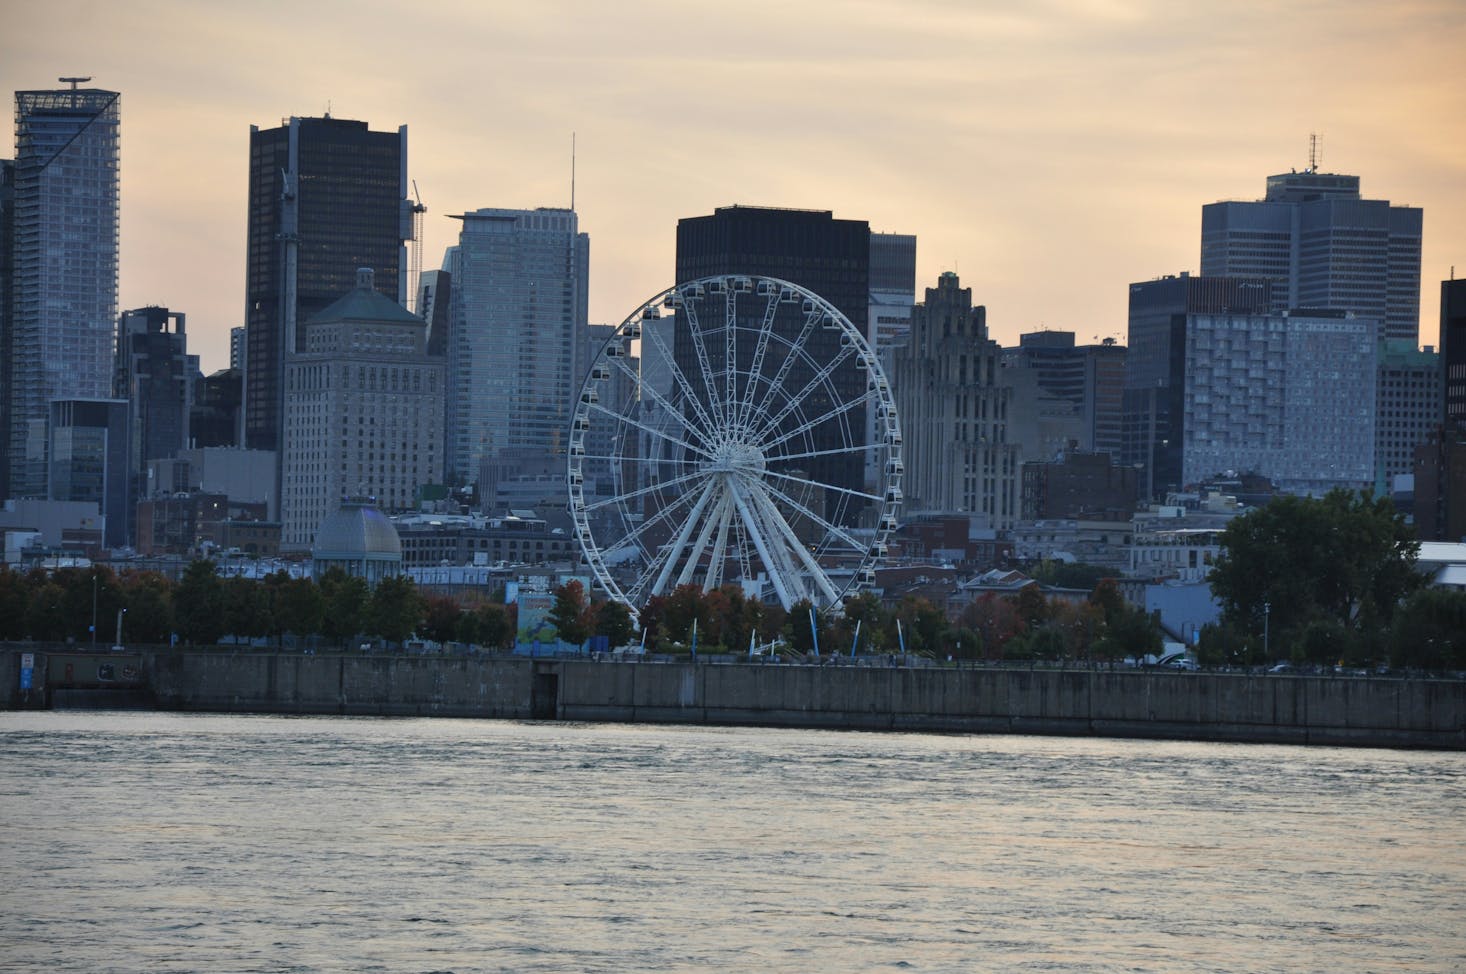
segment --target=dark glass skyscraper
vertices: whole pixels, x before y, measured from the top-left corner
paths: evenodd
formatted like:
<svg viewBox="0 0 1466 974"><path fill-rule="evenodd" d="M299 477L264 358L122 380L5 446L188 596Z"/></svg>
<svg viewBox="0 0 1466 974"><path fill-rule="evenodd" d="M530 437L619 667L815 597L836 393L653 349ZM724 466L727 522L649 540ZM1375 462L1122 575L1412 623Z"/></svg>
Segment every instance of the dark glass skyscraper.
<svg viewBox="0 0 1466 974"><path fill-rule="evenodd" d="M677 231L676 280L680 282L718 274L748 274L778 278L811 290L838 308L862 335L868 335L871 235L867 221L834 219L830 211L731 206L716 209L713 215L681 219ZM842 445L835 422L815 432L815 442L833 453L809 460L811 471L820 481L863 490L865 473L862 454L839 453ZM858 401L865 394L862 375L853 360L837 369L832 378L843 401ZM838 331L819 329L811 337L808 351L815 362L833 361L839 353ZM850 524L858 513L842 496L825 498L825 516ZM697 374L691 348L683 348L680 328L674 353L685 374ZM831 402L816 395L806 404L806 416L818 416ZM787 330L790 340L797 336L802 319L776 322L774 328ZM864 406L846 418L853 428L866 429Z"/></svg>
<svg viewBox="0 0 1466 974"><path fill-rule="evenodd" d="M10 302L3 331L3 394L8 406L3 434L8 451L8 497L43 497L47 488L47 427L52 399L105 397L111 394L117 306L120 96L116 92L78 87L89 78L67 79L70 89L16 91L16 154L9 211L10 234L6 248L10 273Z"/></svg>
<svg viewBox="0 0 1466 974"><path fill-rule="evenodd" d="M246 306L247 343L245 445L251 449L279 449L285 356L301 348L303 321L354 288L359 268L372 268L377 291L399 303L405 303L407 266L403 242L411 236L411 208L406 199L406 125L393 132L370 132L366 122L327 118L291 118L274 129L251 128L249 177Z"/></svg>

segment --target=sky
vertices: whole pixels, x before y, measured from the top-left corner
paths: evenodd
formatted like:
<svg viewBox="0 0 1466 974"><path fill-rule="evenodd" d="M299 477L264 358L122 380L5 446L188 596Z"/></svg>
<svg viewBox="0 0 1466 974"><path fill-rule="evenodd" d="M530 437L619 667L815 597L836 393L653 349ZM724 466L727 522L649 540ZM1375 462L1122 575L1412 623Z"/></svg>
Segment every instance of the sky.
<svg viewBox="0 0 1466 974"><path fill-rule="evenodd" d="M1119 0L742 0L736 4L687 0L451 0L429 3L250 0L52 0L8 6L0 39L0 84L9 90L55 87L58 76L91 75L92 85L122 92L120 309L159 304L186 313L189 342L207 372L227 365L229 328L243 323L248 127L272 128L291 115L365 119L375 131L408 126L409 172L426 207L423 269L438 267L459 226L447 216L481 207L569 206L572 133L577 147L575 205L591 242L590 321L616 323L673 282L676 220L736 204L826 209L879 231L917 234L917 294L951 270L987 309L991 336L1010 345L1026 330L1071 329L1081 343L1112 335L1124 342L1128 283L1198 269L1201 205L1221 199L1259 199L1267 175L1307 166L1310 134L1319 134L1321 170L1360 175L1365 196L1424 208L1421 343L1437 342L1439 283L1466 265L1466 4L1458 0L1295 0L1291 2Z"/></svg>

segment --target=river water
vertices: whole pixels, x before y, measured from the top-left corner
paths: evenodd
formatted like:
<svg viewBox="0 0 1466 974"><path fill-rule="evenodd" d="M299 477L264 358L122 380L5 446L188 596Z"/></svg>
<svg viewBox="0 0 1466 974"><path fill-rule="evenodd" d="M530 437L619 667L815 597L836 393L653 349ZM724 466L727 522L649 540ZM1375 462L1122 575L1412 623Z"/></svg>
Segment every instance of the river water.
<svg viewBox="0 0 1466 974"><path fill-rule="evenodd" d="M0 715L0 969L55 972L882 971L1466 971L1466 754L1072 739L403 719L293 718L72 712Z"/></svg>

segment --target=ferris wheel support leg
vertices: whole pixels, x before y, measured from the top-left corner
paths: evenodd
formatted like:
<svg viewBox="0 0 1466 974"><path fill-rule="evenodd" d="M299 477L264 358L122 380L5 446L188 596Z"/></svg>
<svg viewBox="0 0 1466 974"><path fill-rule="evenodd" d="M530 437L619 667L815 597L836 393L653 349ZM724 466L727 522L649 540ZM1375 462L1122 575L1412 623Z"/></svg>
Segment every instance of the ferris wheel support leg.
<svg viewBox="0 0 1466 974"><path fill-rule="evenodd" d="M677 578L677 586L691 583L702 552L706 550L713 531L720 519L724 516L726 507L726 485L717 490L718 499L714 506L710 516L703 521L696 541ZM710 564L708 578L711 579L712 568ZM705 590L711 586L705 585Z"/></svg>
<svg viewBox="0 0 1466 974"><path fill-rule="evenodd" d="M759 527L756 519L743 492L736 483L730 483L733 498L745 526L768 571L770 579L781 604L787 610L798 600L791 598L785 583L785 574L788 570L787 564L781 559L776 560L767 541Z"/></svg>
<svg viewBox="0 0 1466 974"><path fill-rule="evenodd" d="M715 490L715 483L708 482L673 544L668 549L668 556L651 590L652 595L661 594L671 576L672 571L682 554L693 531L698 526L702 513Z"/></svg>
<svg viewBox="0 0 1466 974"><path fill-rule="evenodd" d="M755 503L765 505L772 510L774 516L770 521L783 537L786 545L803 564L815 585L819 588L829 604L838 604L839 596L823 569L805 547L783 517L778 515L777 509L767 497L760 493L755 498Z"/></svg>

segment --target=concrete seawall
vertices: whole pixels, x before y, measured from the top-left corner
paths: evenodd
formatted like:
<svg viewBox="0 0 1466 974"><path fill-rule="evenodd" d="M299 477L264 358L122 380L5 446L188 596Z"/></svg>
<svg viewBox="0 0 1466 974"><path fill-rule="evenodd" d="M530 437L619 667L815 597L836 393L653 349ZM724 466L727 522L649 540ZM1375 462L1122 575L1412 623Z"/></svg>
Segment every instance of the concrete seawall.
<svg viewBox="0 0 1466 974"><path fill-rule="evenodd" d="M111 656L36 649L35 691L24 697L18 689L20 650L0 648L1 703L10 708L54 705L59 691L88 690L86 701L105 700L108 692L146 694L159 709L185 711L464 717L735 724L805 727L1072 735L1466 749L1466 680L1067 670L892 668L834 666L655 664L469 657L308 655L219 651L159 652Z"/></svg>

